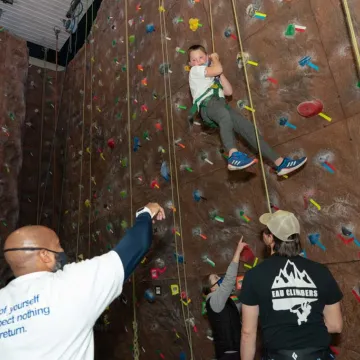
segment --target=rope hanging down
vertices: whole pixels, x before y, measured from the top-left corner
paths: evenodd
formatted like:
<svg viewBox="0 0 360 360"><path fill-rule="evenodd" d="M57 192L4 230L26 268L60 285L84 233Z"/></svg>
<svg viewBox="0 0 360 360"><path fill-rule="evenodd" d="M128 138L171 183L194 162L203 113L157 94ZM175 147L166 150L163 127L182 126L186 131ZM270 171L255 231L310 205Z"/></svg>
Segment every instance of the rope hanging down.
<svg viewBox="0 0 360 360"><path fill-rule="evenodd" d="M52 154L53 154L57 131L59 120L60 114L63 107L59 107L56 117L55 127L53 137L51 144L48 166L46 173L46 177L44 185L44 189L41 204L40 206L40 194L38 191L37 217L37 223L40 224L42 216L43 209L46 196L47 185L48 183L51 166ZM68 68L68 63L69 55L71 47L71 43L69 42L66 58L65 72L63 76L62 81L59 104L61 103L63 96L65 80L67 78ZM42 156L42 146L39 156L43 157ZM41 166L39 166L39 172L41 176ZM59 203L62 205L62 195ZM64 180L64 174L63 172L62 183ZM59 230L60 221L59 219L58 226ZM76 31L76 40L78 34ZM44 68L46 69L46 64L44 64ZM41 181L41 177L39 177L39 181ZM61 206L60 210L59 214L61 214Z"/></svg>
<svg viewBox="0 0 360 360"><path fill-rule="evenodd" d="M76 259L78 259L79 248L80 226L81 217L82 189L83 164L83 157L84 157L83 153L84 145L85 123L85 112L86 90L86 64L87 52L86 39L88 35L87 33L88 25L88 12L86 12L86 23L85 46L85 50L84 57L85 55L84 68L84 75L83 90L82 119L82 125L81 148L81 152L80 175L79 189L78 212L78 220L77 229L76 252ZM85 2L87 3L86 8L88 8L88 0Z"/></svg>
<svg viewBox="0 0 360 360"><path fill-rule="evenodd" d="M57 229L57 233L60 234L60 228L62 212L63 198L65 182L67 166L63 166L63 171L61 183L61 190L59 210L59 219ZM70 122L71 121L67 120L66 123L65 151L63 164L67 164L68 152L68 142ZM68 100L69 107L68 110L68 115L65 119L71 119L73 109L74 105L74 87L72 87L72 92L69 91L70 98ZM63 77L63 83L62 88L63 90L65 80L68 70L68 57L71 50L71 42L70 40L67 52L66 62L65 69L65 73ZM77 52L77 46L78 32L76 32L75 37L75 55ZM62 99L62 95L60 101L60 103Z"/></svg>
<svg viewBox="0 0 360 360"><path fill-rule="evenodd" d="M169 165L172 199L172 203L175 207L175 202L173 173L175 172L176 186L177 184L177 199L179 214L179 224L181 247L183 256L185 255L182 235L181 212L180 197L178 183L177 166L176 162L173 119L172 106L171 78L169 73L168 78L168 85L164 74L165 103L167 127L168 150L169 154ZM160 15L160 19L162 55L163 63L165 63L165 53L166 51L166 63L169 63L168 49L167 45L166 36L167 35L165 16L163 11L159 11ZM183 318L189 346L191 359L193 359L193 353L190 327L186 319L184 305L181 301L181 303ZM178 261L176 261L177 267L177 274L179 283L180 293L182 293L182 287L180 273L180 267ZM183 264L185 292L188 296L186 268L186 264ZM173 168L170 143L173 143L173 155L175 166L174 164L175 171L173 171ZM176 254L178 254L178 244L176 234L174 234L175 250ZM170 113L172 132L172 140L170 134L169 107L169 102L170 104ZM164 7L164 0L159 0L159 9ZM173 221L173 225L176 229L176 216L174 211ZM190 311L188 306L187 309L187 318L190 319ZM169 89L169 100L168 97L168 87ZM166 50L164 51L164 42Z"/></svg>
<svg viewBox="0 0 360 360"><path fill-rule="evenodd" d="M346 16L346 20L349 28L353 49L356 60L357 68L358 72L358 76L360 76L360 54L355 33L353 24L347 0L343 0L343 5L345 12Z"/></svg>
<svg viewBox="0 0 360 360"><path fill-rule="evenodd" d="M176 151L174 125L173 107L171 79L171 77L169 74L168 79L169 94L170 114L171 123L172 141L171 139L173 154L174 162L176 190L177 195L178 211L180 236L181 246L181 250L184 257L185 257L185 251L183 238L182 221L181 203L180 199L179 182L178 169ZM185 326L187 330L188 338L190 353L190 359L192 360L193 358L192 338L191 323L186 320L190 318L190 310L187 305L187 319L185 320ZM183 267L183 271L185 290L187 297L188 295L187 276L186 269L186 265L184 261ZM163 39L165 43L166 55L166 62L170 63L169 59L168 42ZM163 25L166 34L167 32L164 12L163 15ZM183 309L183 303L182 307Z"/></svg>
<svg viewBox="0 0 360 360"><path fill-rule="evenodd" d="M130 212L131 226L133 226L133 203L132 180L132 159L131 136L131 121L130 110L131 112L130 103L130 89L129 66L129 49L128 18L128 0L125 0L125 23L126 63L126 72L127 94L127 106L128 128L128 139L129 173L129 181L130 203ZM140 355L139 353L138 334L137 312L136 309L136 285L135 272L132 275L132 287L133 309L133 343L134 359L138 360Z"/></svg>
<svg viewBox="0 0 360 360"><path fill-rule="evenodd" d="M93 83L92 79L93 75L93 62L91 61L93 54L93 42L90 42L90 128L89 133L90 139L89 138L90 143L89 146L90 150L89 159L89 199L91 204L92 194L92 139L93 117ZM90 204L88 212L88 256L90 259L91 253L90 254L91 239L91 213L92 209ZM94 2L92 2L91 8L91 24L95 23L94 22ZM93 28L91 31L93 38ZM86 45L86 39L85 42Z"/></svg>
<svg viewBox="0 0 360 360"><path fill-rule="evenodd" d="M268 211L271 213L272 212L271 205L269 197L268 188L265 171L264 166L263 158L261 150L256 119L255 112L252 112L252 117L255 130L256 139L259 152L259 156L264 186L267 203L268 207ZM242 58L244 62L244 55L242 40L239 26L237 12L235 6L235 2L236 1L232 0L232 4L234 15L239 44L240 49ZM247 70L246 64L244 63L244 71L246 82L249 100L250 106L252 109L254 108L252 100L251 90Z"/></svg>
<svg viewBox="0 0 360 360"><path fill-rule="evenodd" d="M45 96L46 84L46 74L47 66L46 68L47 60L47 53L48 49L44 48L44 67L43 80L42 99L41 122L40 134L39 151L38 177L37 194L37 225L41 224L40 223L41 216L40 205L40 191L41 187L42 163L43 139L44 117Z"/></svg>

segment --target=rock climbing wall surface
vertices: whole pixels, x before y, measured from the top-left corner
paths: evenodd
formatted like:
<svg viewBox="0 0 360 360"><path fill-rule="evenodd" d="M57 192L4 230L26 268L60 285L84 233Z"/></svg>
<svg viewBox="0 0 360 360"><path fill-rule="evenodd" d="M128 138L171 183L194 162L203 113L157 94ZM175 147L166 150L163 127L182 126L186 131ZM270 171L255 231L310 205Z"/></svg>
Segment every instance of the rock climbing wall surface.
<svg viewBox="0 0 360 360"><path fill-rule="evenodd" d="M104 0L86 45L72 63L66 80L62 113L70 120L66 141L66 175L62 221L65 246L75 259L80 260L108 251L121 237L129 226L135 209L151 200L164 204L168 220L155 226L154 246L136 273L136 307L141 359L191 359L190 341L195 359L209 359L213 353L208 324L202 313L201 277L212 272L224 273L230 261L238 239L242 234L260 262L264 249L259 239L260 225L257 218L268 209L259 165L250 171L231 173L227 171L218 132L205 129L195 121L192 125L187 118L191 103L188 87L187 47L200 42L212 53L209 1L166 1L161 5L153 1L129 1L127 14L124 2ZM359 285L360 230L359 225L359 144L360 127L356 120L359 112L360 89L344 14L339 0L324 3L319 0L236 1L235 14L230 0L213 1L214 44L234 89L231 105L251 120L254 108L259 130L280 155L308 156L308 163L303 170L286 178L278 178L267 163L264 168L272 207L293 211L300 218L305 256L328 265L344 292L345 328L341 339L334 339L339 359L356 360L360 353L358 342L359 302L354 294ZM130 359L132 348L132 303L131 284L125 284L124 296L109 307L97 324L97 353L100 359ZM349 1L356 33L360 33L360 6L354 1ZM318 115L304 118L304 106L297 106L308 101ZM239 44L235 20L237 17L245 54L238 60ZM252 96L252 106L246 91L243 66L245 62ZM239 274L255 265L253 260L240 264ZM126 62L126 42L128 46L129 66ZM241 142L240 149L252 153ZM127 94L127 75L130 89Z"/></svg>
<svg viewBox="0 0 360 360"><path fill-rule="evenodd" d="M55 112L59 110L58 102L61 95L63 73L49 70L46 61L43 68L30 65L26 86L26 119L23 134L23 165L20 177L20 226L39 223L56 229L58 209L61 190L62 164L56 159L63 157L60 153L62 150L60 145L61 141L54 142L55 120ZM60 141L63 129L63 124L59 123L57 127L57 134ZM39 163L42 169L39 174ZM54 149L56 155L54 163ZM43 154L39 160L39 153Z"/></svg>
<svg viewBox="0 0 360 360"><path fill-rule="evenodd" d="M17 224L19 213L18 188L18 177L22 164L22 129L25 118L25 86L28 69L28 53L25 41L14 37L4 31L0 31L0 77L1 81L0 92L0 201L1 205L0 212L0 244L1 248L6 237L10 232L14 230ZM5 276L7 269L3 261L0 261L0 280Z"/></svg>

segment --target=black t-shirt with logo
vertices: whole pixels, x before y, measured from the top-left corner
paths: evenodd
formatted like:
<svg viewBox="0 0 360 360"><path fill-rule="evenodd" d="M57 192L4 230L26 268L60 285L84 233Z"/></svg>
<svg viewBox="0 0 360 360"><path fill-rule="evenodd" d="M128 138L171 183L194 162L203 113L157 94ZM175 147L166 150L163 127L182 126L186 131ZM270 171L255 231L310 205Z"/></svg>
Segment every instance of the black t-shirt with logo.
<svg viewBox="0 0 360 360"><path fill-rule="evenodd" d="M254 268L248 271L244 277L240 299L241 303L251 306L259 304L260 320L263 333L264 347L270 350L289 350L313 347L320 348L327 348L330 343L330 336L325 325L323 315L324 306L336 303L342 299L343 295L334 278L326 266L312 261L300 256L287 258L275 254Z"/></svg>

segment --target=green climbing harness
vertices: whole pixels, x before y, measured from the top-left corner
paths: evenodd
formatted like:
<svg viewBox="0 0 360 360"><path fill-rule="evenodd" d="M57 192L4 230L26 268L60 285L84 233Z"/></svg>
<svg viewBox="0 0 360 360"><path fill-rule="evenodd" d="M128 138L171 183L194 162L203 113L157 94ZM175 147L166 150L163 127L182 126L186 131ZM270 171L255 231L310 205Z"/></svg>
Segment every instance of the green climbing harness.
<svg viewBox="0 0 360 360"><path fill-rule="evenodd" d="M190 117L193 118L198 111L202 108L206 108L207 105L211 99L215 97L220 98L219 94L219 90L224 88L223 87L218 79L216 79L212 86L207 89L202 95L197 98L193 104L193 105L190 110ZM208 118L206 119L202 119L205 124L206 125L211 128L217 128L219 127L215 122ZM229 107L228 103L224 106L229 109ZM211 92L213 93L209 96L206 96Z"/></svg>

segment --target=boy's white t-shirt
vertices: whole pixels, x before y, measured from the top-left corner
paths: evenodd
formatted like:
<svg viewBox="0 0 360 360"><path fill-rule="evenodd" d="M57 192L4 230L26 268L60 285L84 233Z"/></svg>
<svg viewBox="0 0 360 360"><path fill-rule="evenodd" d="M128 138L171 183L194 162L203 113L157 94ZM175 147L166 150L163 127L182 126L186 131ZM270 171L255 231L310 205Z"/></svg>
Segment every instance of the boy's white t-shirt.
<svg viewBox="0 0 360 360"><path fill-rule="evenodd" d="M124 280L124 268L117 252L111 251L103 255L80 262L67 265L63 269L55 273L47 272L36 272L16 278L0 291L0 360L94 360L94 350L93 327L97 319L111 302L121 294Z"/></svg>
<svg viewBox="0 0 360 360"><path fill-rule="evenodd" d="M190 71L189 78L189 83L191 94L193 99L193 103L211 87L214 83L215 77L206 77L205 75L206 65L199 66L193 66ZM222 89L219 89L219 97L224 97L224 93ZM210 92L202 99L205 99L213 94Z"/></svg>

